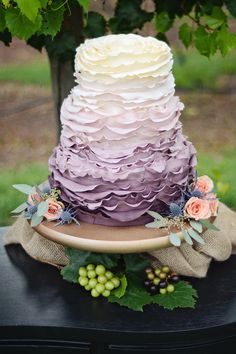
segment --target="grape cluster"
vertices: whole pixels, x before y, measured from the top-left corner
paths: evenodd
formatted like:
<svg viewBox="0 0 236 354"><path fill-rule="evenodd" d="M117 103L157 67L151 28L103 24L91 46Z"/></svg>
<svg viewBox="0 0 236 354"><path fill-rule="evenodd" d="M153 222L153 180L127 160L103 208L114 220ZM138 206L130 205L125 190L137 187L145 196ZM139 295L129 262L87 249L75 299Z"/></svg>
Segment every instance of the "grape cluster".
<svg viewBox="0 0 236 354"><path fill-rule="evenodd" d="M167 266L162 266L161 268L157 268L149 267L145 268L145 276L144 285L147 290L151 295L155 295L159 293L163 295L167 294L168 293L172 293L175 289L174 284L178 282L180 277L176 274L178 273L171 272L170 268Z"/></svg>
<svg viewBox="0 0 236 354"><path fill-rule="evenodd" d="M79 267L79 276L78 281L80 285L84 287L87 291L91 291L91 295L94 297L98 297L101 295L108 298L112 290L120 286L120 279L116 276L109 270L108 270L101 264L97 265L89 264L85 267Z"/></svg>

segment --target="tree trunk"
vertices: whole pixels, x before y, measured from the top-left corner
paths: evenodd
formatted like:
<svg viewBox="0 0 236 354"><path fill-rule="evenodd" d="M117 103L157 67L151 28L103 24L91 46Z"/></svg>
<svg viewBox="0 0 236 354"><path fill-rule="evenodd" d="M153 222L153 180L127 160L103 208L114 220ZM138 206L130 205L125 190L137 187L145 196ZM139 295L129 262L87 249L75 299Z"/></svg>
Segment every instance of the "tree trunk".
<svg viewBox="0 0 236 354"><path fill-rule="evenodd" d="M50 51L50 47L46 48L48 55L50 64L51 74L51 78L53 95L55 115L57 122L57 135L59 140L61 130L60 113L61 105L64 99L69 93L71 89L75 84L73 75L74 69L74 62L75 50L78 45L83 42L84 39L82 31L83 31L83 11L81 6L77 2L70 4L71 13L65 17L63 23L62 28L56 39L59 46L60 44L60 38L64 33L68 33L73 37L75 44L74 52L70 49L68 53L62 53L62 55L56 55Z"/></svg>

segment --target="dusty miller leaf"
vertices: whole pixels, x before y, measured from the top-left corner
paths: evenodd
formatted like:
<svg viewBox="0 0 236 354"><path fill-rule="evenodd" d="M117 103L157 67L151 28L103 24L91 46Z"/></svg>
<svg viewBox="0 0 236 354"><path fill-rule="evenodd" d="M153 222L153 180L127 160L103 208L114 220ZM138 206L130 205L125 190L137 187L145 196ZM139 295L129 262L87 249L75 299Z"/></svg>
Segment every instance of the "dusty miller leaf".
<svg viewBox="0 0 236 354"><path fill-rule="evenodd" d="M159 228L157 229L161 228L166 227L167 223L165 219L161 219L163 220L156 220L150 223L146 224L145 223L145 227L150 228Z"/></svg>
<svg viewBox="0 0 236 354"><path fill-rule="evenodd" d="M171 233L170 232L169 239L172 245L173 244L175 246L179 247L181 245L181 241L177 234Z"/></svg>
<svg viewBox="0 0 236 354"><path fill-rule="evenodd" d="M164 219L163 218L160 214L154 211L149 210L149 211L146 212L155 219L160 220Z"/></svg>
<svg viewBox="0 0 236 354"><path fill-rule="evenodd" d="M28 206L29 205L25 202L23 203L13 210L10 212L16 214L20 213L25 210Z"/></svg>
<svg viewBox="0 0 236 354"><path fill-rule="evenodd" d="M14 188L19 191L25 194L29 195L33 193L33 187L29 185L23 184L17 184L13 185Z"/></svg>
<svg viewBox="0 0 236 354"><path fill-rule="evenodd" d="M191 228L188 228L187 231L190 237L194 239L195 241L199 242L199 243L204 245L205 243L204 239L197 233L199 232L197 232Z"/></svg>
<svg viewBox="0 0 236 354"><path fill-rule="evenodd" d="M49 200L44 200L46 201L43 201L38 204L37 213L38 216L43 216L48 210Z"/></svg>
<svg viewBox="0 0 236 354"><path fill-rule="evenodd" d="M42 222L43 218L42 216L38 216L36 212L32 217L31 222L31 226L34 227L38 225Z"/></svg>
<svg viewBox="0 0 236 354"><path fill-rule="evenodd" d="M193 245L193 242L186 229L182 229L183 235L185 240L189 245Z"/></svg>
<svg viewBox="0 0 236 354"><path fill-rule="evenodd" d="M210 229L216 231L220 231L220 229L218 228L213 224L206 220L202 219L199 220L199 221L203 226L204 227L208 229Z"/></svg>
<svg viewBox="0 0 236 354"><path fill-rule="evenodd" d="M201 223L193 220L192 221L191 219L190 224L192 227L192 228L196 230L197 232L202 233L203 229L203 227Z"/></svg>

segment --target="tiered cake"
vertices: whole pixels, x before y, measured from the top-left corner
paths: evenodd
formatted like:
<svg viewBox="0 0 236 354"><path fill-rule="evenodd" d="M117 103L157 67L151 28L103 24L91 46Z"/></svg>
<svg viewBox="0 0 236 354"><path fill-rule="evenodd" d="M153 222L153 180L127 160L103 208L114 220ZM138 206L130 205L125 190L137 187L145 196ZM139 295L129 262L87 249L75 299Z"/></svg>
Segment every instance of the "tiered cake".
<svg viewBox="0 0 236 354"><path fill-rule="evenodd" d="M90 223L118 226L136 225L143 224L149 220L147 210L153 210L164 214L171 202L177 202L195 174L194 168L196 164L195 150L191 143L183 136L179 117L184 106L174 94L174 79L171 71L173 62L171 51L167 44L154 38L130 34L125 34L107 36L86 41L78 47L75 60L75 75L78 85L73 88L69 96L64 101L61 111L62 130L60 143L54 151L49 163L52 174L49 179L51 186L60 188L62 200L75 207L78 220Z"/></svg>

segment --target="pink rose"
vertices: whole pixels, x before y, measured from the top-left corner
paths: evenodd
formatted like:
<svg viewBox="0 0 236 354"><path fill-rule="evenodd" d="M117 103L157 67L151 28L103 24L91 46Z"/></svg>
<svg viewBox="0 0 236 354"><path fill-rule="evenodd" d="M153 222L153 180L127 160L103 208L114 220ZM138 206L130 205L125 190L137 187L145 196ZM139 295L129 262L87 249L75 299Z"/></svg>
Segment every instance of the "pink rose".
<svg viewBox="0 0 236 354"><path fill-rule="evenodd" d="M195 189L199 190L202 193L207 193L211 192L214 187L214 184L212 180L206 175L203 176L199 177L198 176L197 181L195 187Z"/></svg>
<svg viewBox="0 0 236 354"><path fill-rule="evenodd" d="M186 202L184 210L185 216L192 218L196 220L203 219L207 219L211 217L211 212L210 205L209 201L204 199L200 199L196 197L192 197Z"/></svg>
<svg viewBox="0 0 236 354"><path fill-rule="evenodd" d="M213 193L209 193L206 197L205 199L208 201L210 208L212 217L213 216L217 216L218 209L219 205L219 202L215 194Z"/></svg>
<svg viewBox="0 0 236 354"><path fill-rule="evenodd" d="M48 210L44 215L44 217L48 220L53 220L59 218L60 215L64 208L64 207L63 203L57 201L54 199L50 198L48 199L49 201Z"/></svg>
<svg viewBox="0 0 236 354"><path fill-rule="evenodd" d="M43 199L39 194L35 193L36 194L29 195L28 199L28 203L33 206L41 202L42 200L43 202Z"/></svg>

